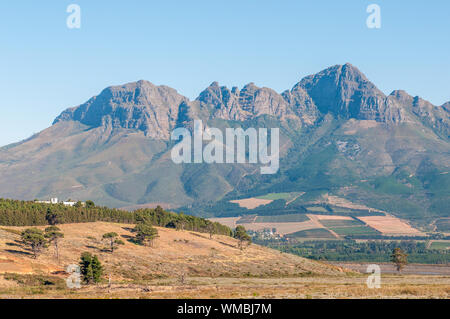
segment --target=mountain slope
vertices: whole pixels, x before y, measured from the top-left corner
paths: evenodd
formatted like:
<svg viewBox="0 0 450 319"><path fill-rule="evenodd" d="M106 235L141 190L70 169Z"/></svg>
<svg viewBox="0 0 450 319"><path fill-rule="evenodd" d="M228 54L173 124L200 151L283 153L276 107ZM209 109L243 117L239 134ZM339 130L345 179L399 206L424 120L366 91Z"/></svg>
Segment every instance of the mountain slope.
<svg viewBox="0 0 450 319"><path fill-rule="evenodd" d="M418 97L413 97L402 91L395 91L386 96L354 66L347 64L333 66L316 74L304 78L291 89L279 94L269 88L261 88L252 83L240 88L229 89L214 82L193 101L182 96L173 89L143 81L108 88L82 105L68 109L55 119L53 126L22 142L0 148L0 196L23 199L58 197L84 200L91 199L100 204L118 207L161 204L166 207L193 206L202 208L191 213L212 214L208 209L213 203L249 195L285 191L333 194L397 214L422 218L448 215L450 187L450 145L449 136L450 128L449 103L437 107ZM201 119L210 127L280 127L280 172L271 176L260 175L258 164L192 164L176 165L171 161L170 152L173 142L169 141L170 133L174 128L182 126L192 129L193 119Z"/></svg>

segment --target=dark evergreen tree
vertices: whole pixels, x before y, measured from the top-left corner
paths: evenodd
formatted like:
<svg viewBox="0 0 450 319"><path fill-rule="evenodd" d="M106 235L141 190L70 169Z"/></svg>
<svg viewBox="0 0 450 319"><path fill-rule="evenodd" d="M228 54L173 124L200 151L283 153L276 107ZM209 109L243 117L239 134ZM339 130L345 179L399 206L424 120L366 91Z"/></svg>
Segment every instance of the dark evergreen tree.
<svg viewBox="0 0 450 319"><path fill-rule="evenodd" d="M109 248L112 254L116 249L117 249L119 245L124 245L124 242L118 238L118 234L114 232L108 232L110 233L105 233L102 238L108 242L110 248Z"/></svg>
<svg viewBox="0 0 450 319"><path fill-rule="evenodd" d="M247 233L245 227L241 225L240 225L238 226L237 226L235 231L234 234L234 239L235 237L238 241L238 245L241 250L242 250L245 248L244 244L245 244L249 245L251 242L251 238Z"/></svg>
<svg viewBox="0 0 450 319"><path fill-rule="evenodd" d="M141 244L144 245L152 245L154 240L158 237L158 233L157 229L153 227L149 224L142 223L138 223L135 228L136 236L136 241Z"/></svg>
<svg viewBox="0 0 450 319"><path fill-rule="evenodd" d="M80 270L84 284L88 284L97 283L101 281L102 273L103 275L103 268L97 256L93 256L90 252L85 252L81 254L80 266Z"/></svg>
<svg viewBox="0 0 450 319"><path fill-rule="evenodd" d="M55 225L61 223L62 221L61 215L51 207L49 207L47 208L46 219L49 225Z"/></svg>
<svg viewBox="0 0 450 319"><path fill-rule="evenodd" d="M44 233L39 229L35 228L31 228L23 231L21 235L22 240L24 244L28 245L31 249L33 253L33 257L36 259L45 247L46 249L47 241L45 238Z"/></svg>

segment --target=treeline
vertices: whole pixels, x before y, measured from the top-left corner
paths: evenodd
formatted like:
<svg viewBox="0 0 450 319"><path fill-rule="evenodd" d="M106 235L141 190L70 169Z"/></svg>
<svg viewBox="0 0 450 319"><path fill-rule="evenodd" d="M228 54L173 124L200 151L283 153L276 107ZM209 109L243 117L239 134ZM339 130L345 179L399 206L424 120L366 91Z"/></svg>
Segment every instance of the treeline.
<svg viewBox="0 0 450 319"><path fill-rule="evenodd" d="M282 243L275 241L260 241L254 240L255 243L262 244L281 251L294 254L311 259L320 260L358 262L389 262L392 251L396 248L401 248L404 252L408 254L408 261L411 263L436 264L446 264L450 263L450 251L446 250L428 249L425 242L407 241L377 241L357 242L353 240L337 241L327 241L323 240L319 241L308 241L292 244L284 242Z"/></svg>
<svg viewBox="0 0 450 319"><path fill-rule="evenodd" d="M57 216L59 224L72 223L84 223L100 221L133 224L140 219L144 218L149 221L155 226L165 227L232 236L232 230L228 227L218 223L214 223L205 219L188 215L175 213L166 211L159 207L152 209L143 209L132 212L104 207L96 206L92 203L91 205L73 207L65 206L61 204L44 204L27 201L20 201L0 198L0 225L7 226L43 226L48 224L47 217L49 214Z"/></svg>

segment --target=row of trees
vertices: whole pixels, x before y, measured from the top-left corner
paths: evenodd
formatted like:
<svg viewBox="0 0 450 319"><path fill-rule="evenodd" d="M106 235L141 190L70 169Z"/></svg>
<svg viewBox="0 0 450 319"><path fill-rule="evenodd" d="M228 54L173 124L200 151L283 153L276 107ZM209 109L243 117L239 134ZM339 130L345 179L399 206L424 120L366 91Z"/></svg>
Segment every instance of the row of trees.
<svg viewBox="0 0 450 319"><path fill-rule="evenodd" d="M21 233L22 242L29 247L35 259L44 249L49 247L50 244L54 244L56 257L59 258L59 252L58 245L61 238L64 238L64 235L58 227L52 224L43 231L37 228L28 228ZM150 221L146 219L138 221L133 231L135 234L134 242L146 246L152 246L155 239L159 237L157 229L153 227ZM125 244L116 232L107 232L101 238L107 242L109 251L112 253L121 245ZM238 226L234 232L234 236L238 241L238 246L241 250L251 243L251 238L247 233L243 226Z"/></svg>
<svg viewBox="0 0 450 319"><path fill-rule="evenodd" d="M159 206L154 209L143 209L132 212L96 206L92 201L88 201L84 207L80 204L74 207L70 207L59 204L55 205L38 203L34 202L0 199L0 225L7 226L41 226L49 224L52 225L70 223L78 223L102 221L135 224L145 219L147 223L154 226L167 227L183 230L190 230L200 232L232 236L233 232L229 227L201 218L183 214L183 213L178 214L166 211Z"/></svg>
<svg viewBox="0 0 450 319"><path fill-rule="evenodd" d="M61 238L64 238L64 235L58 227L54 225L48 227L43 231L37 228L29 228L23 231L21 234L22 243L29 247L33 254L33 258L37 258L42 253L44 249L48 248L50 244L54 244L56 258L59 259L59 250L58 245ZM158 237L158 230L148 223L139 222L134 229L135 235L134 241L135 243L147 246L152 246L153 242ZM107 243L109 251L112 253L119 248L119 246L125 244L116 232L108 232L103 235L102 238Z"/></svg>
<svg viewBox="0 0 450 319"><path fill-rule="evenodd" d="M136 235L132 241L137 244L147 246L153 246L154 240L159 237L157 229L147 222L138 222L133 231ZM118 234L114 232L105 233L101 238L107 242L109 251L112 253L119 248L120 245L126 244L120 239Z"/></svg>

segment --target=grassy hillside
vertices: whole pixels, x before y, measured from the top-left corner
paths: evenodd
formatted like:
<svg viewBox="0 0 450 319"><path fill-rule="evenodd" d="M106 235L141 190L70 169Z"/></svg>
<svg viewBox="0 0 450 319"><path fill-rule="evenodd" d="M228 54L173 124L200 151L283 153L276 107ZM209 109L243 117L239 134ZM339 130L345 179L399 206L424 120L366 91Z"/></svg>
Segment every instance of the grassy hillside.
<svg viewBox="0 0 450 319"><path fill-rule="evenodd" d="M187 276L210 277L270 277L301 276L307 274L335 275L342 272L339 268L312 261L256 245L251 245L244 250L239 250L237 240L227 236L216 235L211 239L208 235L196 232L179 230L157 227L159 235L152 247L137 245L131 240L134 236L131 224L96 222L88 224L65 224L59 226L64 234L64 238L60 241L60 260L56 259L52 245L36 259L32 259L30 251L21 244L19 234L25 227L1 227L0 232L0 273L9 273L32 274L43 273L49 274L64 270L67 265L77 263L81 253L87 251L99 256L100 261L106 266L106 274L112 273L114 280L135 281L158 278L177 278L184 272ZM111 232L118 233L125 244L112 254L107 249L107 243L101 241L102 235Z"/></svg>
<svg viewBox="0 0 450 319"><path fill-rule="evenodd" d="M383 274L382 289L368 289L366 285L367 275L344 271L341 267L313 261L252 244L242 251L237 247L237 241L230 237L220 235L213 238L201 233L163 228L157 228L160 236L152 248L137 245L128 240L134 235L130 230L131 224L97 222L86 224L65 224L60 226L65 236L60 245L60 259L56 260L52 246L36 259L30 258L30 252L22 246L18 234L24 227L0 227L0 298L256 298L448 298L449 277L444 275L438 276ZM101 284L74 289L67 288L65 280L69 274L62 272L68 264L77 263L80 254L87 251L97 255L106 269ZM106 243L101 241L102 235L108 232L117 232L126 244L113 253L104 250Z"/></svg>

